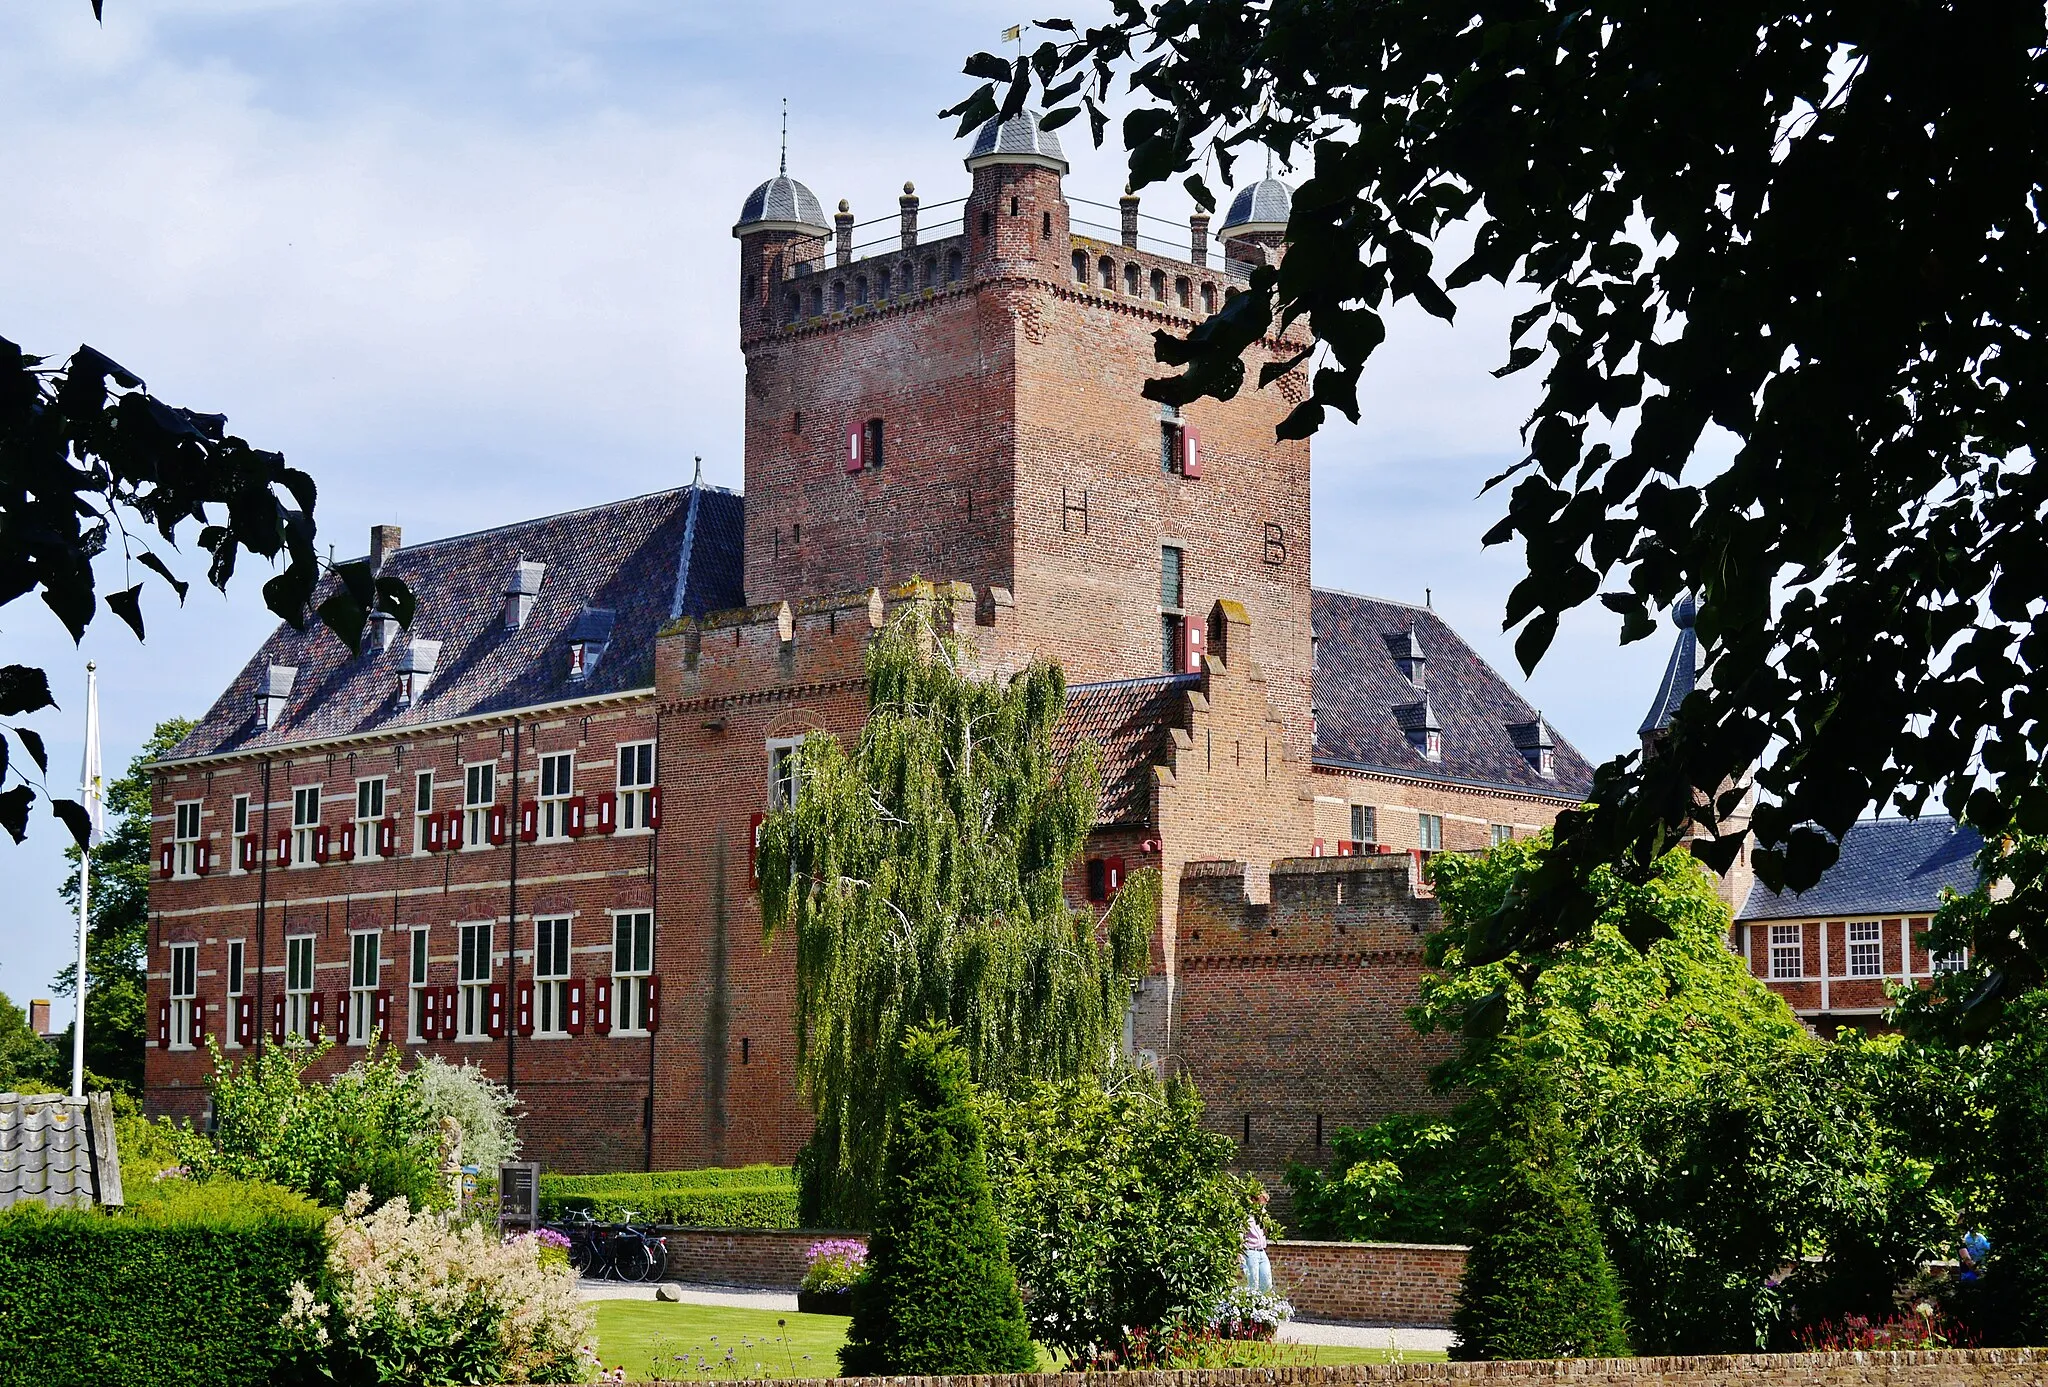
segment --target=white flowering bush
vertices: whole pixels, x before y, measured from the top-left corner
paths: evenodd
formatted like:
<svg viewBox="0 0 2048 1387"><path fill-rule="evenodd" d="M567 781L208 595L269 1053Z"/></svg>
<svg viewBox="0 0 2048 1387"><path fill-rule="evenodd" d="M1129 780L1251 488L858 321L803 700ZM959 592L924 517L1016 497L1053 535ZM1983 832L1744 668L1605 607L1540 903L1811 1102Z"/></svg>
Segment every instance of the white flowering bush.
<svg viewBox="0 0 2048 1387"><path fill-rule="evenodd" d="M1223 1339L1272 1339L1280 1325L1293 1317L1294 1311L1290 1302L1276 1292L1257 1290L1240 1283L1225 1292L1212 1316L1212 1326Z"/></svg>
<svg viewBox="0 0 2048 1387"><path fill-rule="evenodd" d="M428 1211L413 1211L402 1197L370 1212L368 1195L358 1191L329 1226L325 1274L317 1287L296 1281L280 1328L286 1344L315 1372L345 1384L587 1382L597 1367L594 1321L576 1291L574 1272L543 1258L543 1241L531 1236L502 1241L484 1225L450 1227Z"/></svg>
<svg viewBox="0 0 2048 1387"><path fill-rule="evenodd" d="M465 1164L475 1165L484 1176L494 1179L501 1164L518 1159L520 1146L515 1123L522 1109L516 1096L473 1064L451 1064L437 1056L427 1056L411 1072L411 1078L437 1129L444 1118L453 1118L462 1132L461 1156Z"/></svg>

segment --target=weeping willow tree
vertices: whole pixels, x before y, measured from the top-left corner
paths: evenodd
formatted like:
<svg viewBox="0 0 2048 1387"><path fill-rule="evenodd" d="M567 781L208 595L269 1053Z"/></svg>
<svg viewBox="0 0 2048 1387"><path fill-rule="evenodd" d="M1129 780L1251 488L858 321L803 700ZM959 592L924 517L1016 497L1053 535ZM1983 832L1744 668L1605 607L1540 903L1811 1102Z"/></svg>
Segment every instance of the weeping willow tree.
<svg viewBox="0 0 2048 1387"><path fill-rule="evenodd" d="M966 670L964 648L939 631L930 608L913 605L892 618L867 653L869 720L851 748L830 735L811 735L798 753L798 794L763 825L758 863L765 930L795 940L799 1075L817 1122L799 1167L805 1219L867 1226L900 1092L902 1041L914 1027L945 1024L958 1030L976 1084L1001 1090L1023 1079L1068 1079L1111 1064L1133 987L1143 973L1158 900L1157 873L1134 874L1102 917L1070 907L1062 892L1066 869L1082 852L1098 808L1101 757L1092 743L1059 753L1053 737L1066 700L1060 668L1042 660L1008 681L979 679Z"/></svg>

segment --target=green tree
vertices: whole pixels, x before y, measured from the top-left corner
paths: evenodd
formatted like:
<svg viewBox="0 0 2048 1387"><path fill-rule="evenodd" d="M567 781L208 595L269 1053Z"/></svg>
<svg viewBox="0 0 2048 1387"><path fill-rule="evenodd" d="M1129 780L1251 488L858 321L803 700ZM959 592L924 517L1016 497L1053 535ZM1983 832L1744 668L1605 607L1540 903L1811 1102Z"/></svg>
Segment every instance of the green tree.
<svg viewBox="0 0 2048 1387"><path fill-rule="evenodd" d="M2034 553L2048 499L2040 284L2048 271L2039 151L2048 143L2048 36L2037 0L1846 0L1677 7L1645 0L1477 0L1461 6L1116 0L1109 22L1080 34L1064 19L1041 23L1053 38L1014 61L978 53L966 71L989 82L952 110L966 128L1022 109L1037 87L1054 126L1086 111L1099 144L1112 77L1127 73L1134 96L1121 128L1134 190L1184 174L1198 203L1250 153L1301 166L1281 263L1258 267L1219 312L1182 337L1158 333L1159 360L1186 370L1147 385L1164 402L1236 394L1255 360L1259 387L1303 369L1308 392L1279 432L1306 436L1333 410L1357 419L1360 369L1388 335L1383 311L1402 296L1449 320L1460 289L1490 278L1522 299L1500 373L1545 370L1508 502L1488 542L1523 541L1528 569L1504 612L1525 669L1541 659L1563 615L1596 599L1622 616L1625 641L1652 635L1655 611L1692 592L1706 671L1656 757L1620 756L1600 769L1590 806L1558 817L1558 849L1472 941L1475 959L1544 954L1588 925L1592 873L1606 865L1645 881L1684 824L1756 766L1755 869L1772 886L1809 887L1836 857L1838 839L1872 803L1916 811L1936 797L1987 833L2048 830L2048 725L2039 671L2048 570ZM1287 324L1314 334L1299 354L1259 347ZM1734 832L1699 849L1722 866L1742 847Z"/></svg>
<svg viewBox="0 0 2048 1387"><path fill-rule="evenodd" d="M1490 1109L1485 1129L1491 1138L1483 1160L1489 1180L1451 1323L1457 1335L1452 1357L1469 1360L1617 1357L1629 1354L1618 1290L1591 1207L1575 1176L1572 1149L1546 1063L1527 1051L1506 1055L1491 1068L1489 1087L1479 1098Z"/></svg>
<svg viewBox="0 0 2048 1387"><path fill-rule="evenodd" d="M61 1086L62 1069L52 1044L31 1029L26 1013L4 994L0 994L0 1091L45 1091Z"/></svg>
<svg viewBox="0 0 2048 1387"><path fill-rule="evenodd" d="M1986 1223L1992 1251L1984 1279L1990 1330L1996 1342L2013 1345L2048 1344L2048 1199L2043 1198L2044 1180L2048 1180L2048 991L2039 991L2014 1004L2009 1030L1991 1070L1992 1125L1992 1165L1996 1175L1996 1195Z"/></svg>
<svg viewBox="0 0 2048 1387"><path fill-rule="evenodd" d="M1472 1236L1474 1187L1471 1181L1469 1133L1440 1118L1399 1113L1362 1129L1338 1128L1332 1135L1329 1173L1298 1163L1289 1163L1285 1177L1295 1196L1295 1217L1304 1236L1361 1241L1468 1242Z"/></svg>
<svg viewBox="0 0 2048 1387"><path fill-rule="evenodd" d="M1007 683L971 675L966 648L941 629L931 605L912 604L879 633L867 656L869 719L851 749L829 735L812 734L798 756L796 801L763 824L758 860L763 916L768 936L787 933L795 945L799 1074L818 1124L800 1163L805 1218L862 1227L874 1212L874 1188L901 1095L903 1038L920 1025L956 1027L974 1082L998 1089L1028 1077L1059 1078L1094 1072L1112 1059L1133 987L1143 973L1158 900L1156 873L1135 874L1102 918L1068 907L1062 884L1096 820L1099 753L1085 742L1062 755L1053 738L1066 698L1059 667L1041 660Z"/></svg>
<svg viewBox="0 0 2048 1387"><path fill-rule="evenodd" d="M840 1358L842 1372L850 1376L1018 1373L1034 1370L1036 1358L989 1187L981 1122L974 1101L967 1056L953 1030L917 1028L902 1041L901 1110L889 1150L877 1224L869 1245L868 1276L854 1288L854 1313Z"/></svg>
<svg viewBox="0 0 2048 1387"><path fill-rule="evenodd" d="M1163 1084L1143 1073L1119 1073L1109 1083L1095 1077L1026 1084L1010 1096L982 1096L990 1179L1012 1264L1026 1293L1032 1337L1082 1367L1109 1351L1124 1355L1133 1329L1143 1328L1156 1343L1159 1331L1206 1328L1222 1294L1235 1282L1249 1200L1245 1185L1227 1171L1234 1152L1229 1139L1203 1130L1199 1095L1184 1077Z"/></svg>

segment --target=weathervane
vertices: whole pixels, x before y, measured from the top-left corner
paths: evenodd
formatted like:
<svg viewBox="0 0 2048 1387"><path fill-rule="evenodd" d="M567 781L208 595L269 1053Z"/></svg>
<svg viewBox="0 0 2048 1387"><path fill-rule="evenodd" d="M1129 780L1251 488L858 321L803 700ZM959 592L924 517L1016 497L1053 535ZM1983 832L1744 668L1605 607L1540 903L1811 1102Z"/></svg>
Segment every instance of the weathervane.
<svg viewBox="0 0 2048 1387"><path fill-rule="evenodd" d="M779 174L786 177L787 170L788 100L786 96L782 100L781 133L781 151L779 169Z"/></svg>

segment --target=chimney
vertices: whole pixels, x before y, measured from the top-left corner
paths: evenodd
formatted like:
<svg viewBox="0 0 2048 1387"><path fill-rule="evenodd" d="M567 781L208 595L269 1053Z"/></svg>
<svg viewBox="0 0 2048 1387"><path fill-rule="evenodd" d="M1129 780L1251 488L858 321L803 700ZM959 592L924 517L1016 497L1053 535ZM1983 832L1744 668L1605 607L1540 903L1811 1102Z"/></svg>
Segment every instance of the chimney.
<svg viewBox="0 0 2048 1387"><path fill-rule="evenodd" d="M918 215L920 203L912 182L906 181L903 187L903 194L899 199L902 247L906 251L914 249L918 241Z"/></svg>
<svg viewBox="0 0 2048 1387"><path fill-rule="evenodd" d="M39 1037L46 1037L52 1034L50 1023L50 1010L51 1004L48 999L35 999L30 1002L29 1017L31 1030Z"/></svg>
<svg viewBox="0 0 2048 1387"><path fill-rule="evenodd" d="M854 218L847 200L841 199L834 219L836 247L836 264L843 266L849 264L852 258L852 234Z"/></svg>
<svg viewBox="0 0 2048 1387"><path fill-rule="evenodd" d="M1120 198L1121 226L1121 242L1125 247L1136 248L1138 244L1139 198L1128 191Z"/></svg>
<svg viewBox="0 0 2048 1387"><path fill-rule="evenodd" d="M282 718L298 672L297 667L272 664L267 667L266 674L258 695L259 708L265 729L274 728Z"/></svg>
<svg viewBox="0 0 2048 1387"><path fill-rule="evenodd" d="M1210 219L1209 214L1197 211L1190 216L1190 257L1193 264L1198 267L1206 267Z"/></svg>
<svg viewBox="0 0 2048 1387"><path fill-rule="evenodd" d="M504 624L506 630L519 630L530 615L541 587L546 565L535 561L520 561L515 563L505 595Z"/></svg>
<svg viewBox="0 0 2048 1387"><path fill-rule="evenodd" d="M373 571L380 571L391 556L402 544L402 531L399 525L381 524L370 527L369 561Z"/></svg>

